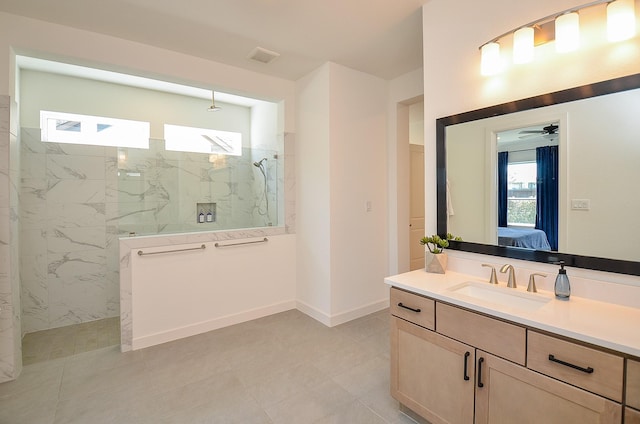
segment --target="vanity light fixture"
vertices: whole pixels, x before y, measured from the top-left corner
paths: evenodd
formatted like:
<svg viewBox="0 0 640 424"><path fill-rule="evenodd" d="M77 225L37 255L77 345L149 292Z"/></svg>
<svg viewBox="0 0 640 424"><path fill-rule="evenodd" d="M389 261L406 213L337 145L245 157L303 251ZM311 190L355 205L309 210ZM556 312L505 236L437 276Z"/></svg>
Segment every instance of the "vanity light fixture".
<svg viewBox="0 0 640 424"><path fill-rule="evenodd" d="M635 0L598 0L559 12L534 21L507 32L481 45L481 75L486 76L495 75L502 70L499 42L502 38L513 35L513 63L517 64L530 63L534 57L534 47L554 40L557 53L564 53L574 51L580 47L580 28L578 11L590 7L607 3L607 31L609 41L621 41L634 37L636 33L636 17L634 5Z"/></svg>
<svg viewBox="0 0 640 424"><path fill-rule="evenodd" d="M207 111L211 112L215 112L221 110L221 107L215 105L214 91L212 91L212 103L207 110Z"/></svg>

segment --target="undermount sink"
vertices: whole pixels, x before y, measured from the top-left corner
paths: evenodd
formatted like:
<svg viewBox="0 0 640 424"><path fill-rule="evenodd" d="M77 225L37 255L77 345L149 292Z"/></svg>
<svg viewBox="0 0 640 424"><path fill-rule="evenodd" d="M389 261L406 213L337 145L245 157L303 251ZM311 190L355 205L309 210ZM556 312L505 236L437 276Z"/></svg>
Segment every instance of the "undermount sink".
<svg viewBox="0 0 640 424"><path fill-rule="evenodd" d="M535 310L543 306L552 299L539 293L531 293L510 288L502 287L485 283L481 283L473 281L469 281L451 287L447 289L453 294L482 301L509 307L527 310Z"/></svg>

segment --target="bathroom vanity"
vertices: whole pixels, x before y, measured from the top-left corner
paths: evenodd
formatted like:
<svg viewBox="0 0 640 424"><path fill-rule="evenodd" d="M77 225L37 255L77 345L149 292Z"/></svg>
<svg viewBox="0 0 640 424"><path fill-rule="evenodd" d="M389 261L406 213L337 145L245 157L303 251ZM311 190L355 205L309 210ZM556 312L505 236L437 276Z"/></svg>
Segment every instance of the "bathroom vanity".
<svg viewBox="0 0 640 424"><path fill-rule="evenodd" d="M524 286L513 289L500 285L492 285L477 277L449 271L443 275L418 270L384 279L390 287L391 341L391 395L400 402L402 410L413 416L417 415L432 423L504 423L508 422L581 423L640 423L640 333L637 326L640 321L640 309L575 297L567 301L556 300L551 292L528 293Z"/></svg>

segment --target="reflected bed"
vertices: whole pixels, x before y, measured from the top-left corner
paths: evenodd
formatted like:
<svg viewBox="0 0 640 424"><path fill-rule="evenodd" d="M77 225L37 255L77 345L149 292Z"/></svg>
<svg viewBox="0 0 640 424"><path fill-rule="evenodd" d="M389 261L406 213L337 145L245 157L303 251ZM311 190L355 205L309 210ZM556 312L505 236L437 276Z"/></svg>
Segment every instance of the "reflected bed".
<svg viewBox="0 0 640 424"><path fill-rule="evenodd" d="M544 231L536 229L521 228L499 227L498 230L498 244L502 246L508 246L519 247L538 250L551 250L548 240Z"/></svg>

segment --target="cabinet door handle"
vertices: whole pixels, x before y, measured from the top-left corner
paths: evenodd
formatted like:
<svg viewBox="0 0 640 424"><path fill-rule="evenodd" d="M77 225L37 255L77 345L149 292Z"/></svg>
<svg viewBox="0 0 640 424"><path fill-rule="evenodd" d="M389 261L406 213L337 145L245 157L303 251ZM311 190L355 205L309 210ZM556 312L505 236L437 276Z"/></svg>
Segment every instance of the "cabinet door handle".
<svg viewBox="0 0 640 424"><path fill-rule="evenodd" d="M479 388L483 388L484 386L483 382L482 381L482 365L484 361L484 359L485 358L481 357L478 360L478 380L477 385Z"/></svg>
<svg viewBox="0 0 640 424"><path fill-rule="evenodd" d="M405 305L404 306L401 302L397 304L399 305L398 306L405 309L418 313L421 312L421 309L417 308L417 309L409 307Z"/></svg>
<svg viewBox="0 0 640 424"><path fill-rule="evenodd" d="M553 354L549 354L548 359L553 362L559 363L560 364L580 371L586 373L590 374L594 372L594 368L590 367L585 368L574 364L557 359L555 357Z"/></svg>
<svg viewBox="0 0 640 424"><path fill-rule="evenodd" d="M466 351L464 355L464 372L463 376L465 381L467 381L471 378L468 375L468 357L470 356L470 352Z"/></svg>

